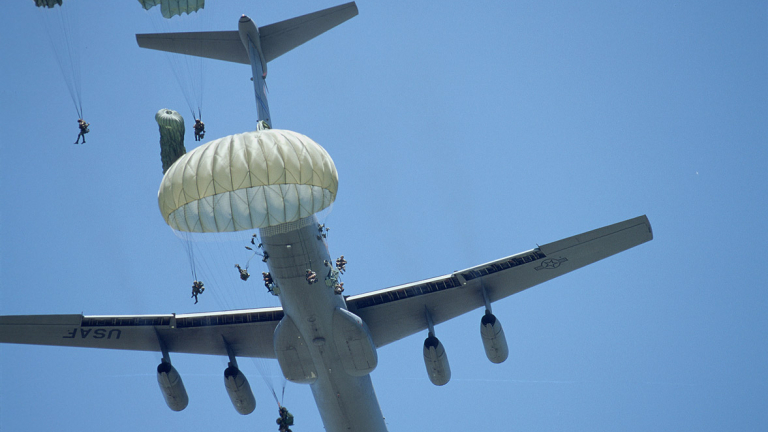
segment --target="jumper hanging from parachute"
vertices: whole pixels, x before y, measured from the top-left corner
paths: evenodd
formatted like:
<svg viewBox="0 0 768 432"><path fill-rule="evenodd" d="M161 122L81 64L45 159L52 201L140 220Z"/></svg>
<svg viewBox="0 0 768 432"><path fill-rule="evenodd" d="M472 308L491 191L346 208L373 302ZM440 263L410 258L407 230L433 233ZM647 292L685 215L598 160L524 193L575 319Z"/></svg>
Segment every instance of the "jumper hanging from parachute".
<svg viewBox="0 0 768 432"><path fill-rule="evenodd" d="M196 30L200 32L205 15L202 10L205 6L205 0L138 0L150 17L155 30L159 32L176 32ZM201 125L202 113L204 82L204 65L203 58L171 53L164 53L168 63L185 99L196 126ZM200 126L194 127L196 139L200 134ZM159 5L159 15L152 9Z"/></svg>
<svg viewBox="0 0 768 432"><path fill-rule="evenodd" d="M245 271L254 255L260 255L266 260L266 252L260 254L253 237L253 230L287 223L302 224L315 224L313 215L329 207L335 199L338 183L338 176L333 161L323 148L306 136L287 130L266 129L229 136L209 142L179 157L166 171L158 192L158 203L164 219L182 241L185 248L194 280L204 280L209 292L228 308L242 308L245 304L242 297L255 294L253 289L242 289L242 285L232 289L218 289L232 280L243 282L243 272L231 270L234 265L245 262ZM184 125L181 116L171 110L160 110L156 116L163 137L181 136L172 128ZM228 276L220 277L218 269L228 269ZM245 260L246 249L250 249L251 257ZM177 145L179 152L183 152L183 145ZM169 161L163 156L164 167ZM166 143L172 141L161 138L161 142ZM170 153L163 149L162 154Z"/></svg>

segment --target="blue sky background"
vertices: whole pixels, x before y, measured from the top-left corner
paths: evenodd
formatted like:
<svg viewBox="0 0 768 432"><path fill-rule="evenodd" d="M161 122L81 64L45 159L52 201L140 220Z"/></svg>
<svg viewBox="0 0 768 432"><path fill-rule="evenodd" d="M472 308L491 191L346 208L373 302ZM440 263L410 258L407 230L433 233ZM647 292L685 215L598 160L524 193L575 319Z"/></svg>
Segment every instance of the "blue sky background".
<svg viewBox="0 0 768 432"><path fill-rule="evenodd" d="M768 6L765 1L491 2L358 1L359 16L269 64L268 82L274 126L304 133L325 147L336 162L340 183L337 201L328 217L330 253L348 257L347 294L356 294L448 273L646 213L654 229L654 241L494 304L494 311L505 327L511 353L505 364L493 365L485 358L479 334L480 309L436 328L452 363L453 381L438 389L426 377L421 351L424 335L416 335L380 349L373 381L390 430L646 431L650 430L761 431L768 427L768 291L765 284L768 186ZM164 54L138 49L133 34L156 31L158 23L133 0L80 0L79 33L85 118L92 124L87 145L74 146L77 117L48 40L40 10L30 0L8 2L0 19L0 114L3 120L0 202L1 314L150 314L275 305L259 283L222 282L221 297L205 294L197 306L189 298L190 272L182 245L159 214L156 191L162 178L156 110L175 108L187 119L187 150L193 147L190 113ZM0 430L274 430L276 407L258 372L280 374L277 365L240 360L259 401L255 413L242 417L232 408L223 386L224 358L172 354L190 395L189 408L178 414L165 407L154 373L161 354L2 344L0 348ZM249 67L206 60L203 111L210 139L255 129L256 113ZM242 12L263 25L335 5L328 1L210 1L194 30L234 30ZM323 430L309 387L288 384L284 403L296 416L296 431ZM224 273L236 279L230 263Z"/></svg>

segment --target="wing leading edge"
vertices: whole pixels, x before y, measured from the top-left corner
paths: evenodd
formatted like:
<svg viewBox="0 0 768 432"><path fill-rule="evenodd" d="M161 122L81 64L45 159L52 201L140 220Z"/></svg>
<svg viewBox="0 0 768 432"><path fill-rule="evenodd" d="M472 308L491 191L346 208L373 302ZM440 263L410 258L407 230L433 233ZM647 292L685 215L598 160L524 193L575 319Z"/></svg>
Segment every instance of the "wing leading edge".
<svg viewBox="0 0 768 432"><path fill-rule="evenodd" d="M191 314L116 316L46 315L0 316L0 343L11 343L147 351L161 352L160 339L170 352L217 355L227 356L226 340L237 356L246 357L275 358L273 343L273 333L283 314L282 308L266 308L223 312Z"/></svg>
<svg viewBox="0 0 768 432"><path fill-rule="evenodd" d="M653 238L651 226L646 216L641 216L544 245L538 248L443 276L372 292L347 298L348 308L363 319L369 327L375 346L380 347L426 329L425 308L429 310L433 323L437 324L484 306L483 286L491 302L499 300L554 278L649 241Z"/></svg>
<svg viewBox="0 0 768 432"><path fill-rule="evenodd" d="M446 275L347 298L348 309L366 322L376 347L380 347L426 329L425 308L429 311L435 325L484 306L483 287L491 303L651 240L653 235L646 215L635 218L544 245L538 248ZM38 315L0 316L0 343L31 344L161 352L161 339L170 352L227 356L227 343L238 357L275 358L273 339L275 328L284 315L281 308L264 308L211 313L120 316Z"/></svg>

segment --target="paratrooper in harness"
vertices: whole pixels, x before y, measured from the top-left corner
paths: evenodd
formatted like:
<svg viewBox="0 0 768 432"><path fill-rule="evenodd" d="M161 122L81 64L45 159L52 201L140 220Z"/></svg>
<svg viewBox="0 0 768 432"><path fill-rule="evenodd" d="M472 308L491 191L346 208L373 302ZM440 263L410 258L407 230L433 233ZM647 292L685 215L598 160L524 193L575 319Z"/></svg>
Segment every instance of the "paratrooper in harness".
<svg viewBox="0 0 768 432"><path fill-rule="evenodd" d="M338 282L334 287L334 293L338 295L342 294L344 290L344 283L342 282Z"/></svg>
<svg viewBox="0 0 768 432"><path fill-rule="evenodd" d="M279 427L279 432L292 432L289 427L294 424L294 420L293 415L289 413L285 407L279 407L279 413L280 417L276 421Z"/></svg>
<svg viewBox="0 0 768 432"><path fill-rule="evenodd" d="M238 269L241 280L246 281L250 276L250 275L247 270L240 267L239 264L235 264L235 267Z"/></svg>
<svg viewBox="0 0 768 432"><path fill-rule="evenodd" d="M85 138L85 134L89 133L89 123L87 123L82 119L78 119L79 133L76 140L75 144L79 144L80 137L84 138L83 139L83 144L85 144L86 143Z"/></svg>
<svg viewBox="0 0 768 432"><path fill-rule="evenodd" d="M347 263L348 262L344 259L344 255L341 255L336 261L336 266L339 271L343 274L346 270L345 267Z"/></svg>
<svg viewBox="0 0 768 432"><path fill-rule="evenodd" d="M306 279L309 285L319 282L316 273L310 269L306 269Z"/></svg>
<svg viewBox="0 0 768 432"><path fill-rule="evenodd" d="M270 273L266 272L262 272L263 279L265 286L271 294L272 292L273 294L274 281Z"/></svg>
<svg viewBox="0 0 768 432"><path fill-rule="evenodd" d="M204 138L205 132L205 126L201 119L195 119L194 130L195 141L199 141Z"/></svg>
<svg viewBox="0 0 768 432"><path fill-rule="evenodd" d="M191 297L195 298L195 304L199 303L198 302L198 295L202 294L205 290L203 282L197 280L193 282L192 289L192 295Z"/></svg>
<svg viewBox="0 0 768 432"><path fill-rule="evenodd" d="M324 238L327 238L327 234L330 229L325 226L325 224L318 224L318 232L317 239L320 240Z"/></svg>

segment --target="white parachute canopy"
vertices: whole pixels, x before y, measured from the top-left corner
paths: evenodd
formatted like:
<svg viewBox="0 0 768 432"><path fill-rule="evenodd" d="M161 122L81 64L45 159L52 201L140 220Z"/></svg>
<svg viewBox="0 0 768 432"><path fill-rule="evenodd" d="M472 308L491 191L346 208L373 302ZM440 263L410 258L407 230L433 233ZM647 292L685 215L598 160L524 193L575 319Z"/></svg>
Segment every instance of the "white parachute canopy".
<svg viewBox="0 0 768 432"><path fill-rule="evenodd" d="M161 183L158 195L159 206L166 223L174 229L189 232L228 232L268 227L299 220L321 211L331 205L335 199L338 187L338 177L335 165L325 149L306 136L292 131L271 129L228 136L202 145L179 158L167 171Z"/></svg>
<svg viewBox="0 0 768 432"><path fill-rule="evenodd" d="M164 18L170 18L177 15L181 16L183 13L190 14L204 8L205 0L138 0L146 10L148 10L158 5L161 5L161 12Z"/></svg>

